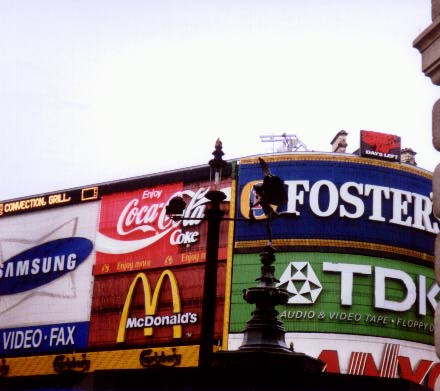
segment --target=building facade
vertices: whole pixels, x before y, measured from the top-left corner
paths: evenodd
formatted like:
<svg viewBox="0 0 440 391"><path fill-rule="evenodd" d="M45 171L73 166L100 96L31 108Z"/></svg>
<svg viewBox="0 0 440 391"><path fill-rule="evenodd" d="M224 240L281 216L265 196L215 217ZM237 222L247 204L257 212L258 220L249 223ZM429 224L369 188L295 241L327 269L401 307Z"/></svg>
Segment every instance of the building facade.
<svg viewBox="0 0 440 391"><path fill-rule="evenodd" d="M355 154L303 152L278 153L262 156L273 174L282 178L288 198L268 224L257 190L265 175L258 157L227 161L219 188L226 196L220 207L224 217L220 224L214 317L214 351L239 351L253 307L242 299L243 289L255 286L260 267L259 252L270 241L276 250L275 273L278 287L288 292L289 302L277 308L289 349L322 361L325 365L324 377L338 390L337 376L371 376L384 385L392 381L433 389L440 373L440 367L434 346L434 314L440 289L434 277L434 244L439 225L432 212L430 173L411 164L400 163L400 148L395 149L396 137L366 132L360 152ZM61 389L122 389L102 381L103 374L116 383L121 374L147 370L168 369L194 370L200 366L199 360L208 229L206 218L210 174L208 167L193 167L169 172L0 202L0 383L13 388L20 384L27 389L38 379L40 386L49 380ZM183 198L186 206L180 219L174 219L167 214L167 205L176 196ZM377 138L388 141L379 148Z"/></svg>

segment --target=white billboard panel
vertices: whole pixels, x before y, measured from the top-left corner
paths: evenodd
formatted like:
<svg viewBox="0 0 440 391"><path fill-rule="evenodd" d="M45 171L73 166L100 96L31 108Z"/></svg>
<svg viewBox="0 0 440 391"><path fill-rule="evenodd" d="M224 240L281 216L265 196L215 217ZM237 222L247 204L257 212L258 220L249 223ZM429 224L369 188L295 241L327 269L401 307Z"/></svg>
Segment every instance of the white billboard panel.
<svg viewBox="0 0 440 391"><path fill-rule="evenodd" d="M99 202L84 204L0 219L0 353L9 354L20 354L86 347L89 323L93 283L92 270L95 258L94 243L98 220Z"/></svg>

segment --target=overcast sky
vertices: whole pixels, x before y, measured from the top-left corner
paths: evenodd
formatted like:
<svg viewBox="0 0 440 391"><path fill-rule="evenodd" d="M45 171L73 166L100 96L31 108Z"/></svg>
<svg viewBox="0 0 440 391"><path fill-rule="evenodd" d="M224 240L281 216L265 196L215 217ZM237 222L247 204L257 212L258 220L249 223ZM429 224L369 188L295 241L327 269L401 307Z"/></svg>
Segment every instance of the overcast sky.
<svg viewBox="0 0 440 391"><path fill-rule="evenodd" d="M417 152L416 159L419 167L432 171L440 157L431 145L431 112L433 103L440 97L440 90L421 72L421 54L412 46L414 39L430 24L431 0L274 0L172 1L126 0L0 0L0 169L1 175L0 200L4 200L206 163L210 159L217 136L222 140L226 159L271 152L272 144L261 142L260 135L295 133L310 150L330 151L330 141L340 129L348 131L348 153L359 148L359 131L363 129L400 135L403 147L410 147Z"/></svg>

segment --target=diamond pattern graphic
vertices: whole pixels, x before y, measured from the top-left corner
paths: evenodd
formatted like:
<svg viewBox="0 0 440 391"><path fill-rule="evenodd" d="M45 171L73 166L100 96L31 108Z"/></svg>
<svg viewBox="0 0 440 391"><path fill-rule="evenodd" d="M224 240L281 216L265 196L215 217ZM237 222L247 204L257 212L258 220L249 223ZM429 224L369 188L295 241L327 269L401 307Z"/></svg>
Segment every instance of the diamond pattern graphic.
<svg viewBox="0 0 440 391"><path fill-rule="evenodd" d="M317 299L322 290L322 286L309 262L290 262L284 271L280 278L280 281L277 285L277 287L285 289L289 292L288 304L313 304Z"/></svg>

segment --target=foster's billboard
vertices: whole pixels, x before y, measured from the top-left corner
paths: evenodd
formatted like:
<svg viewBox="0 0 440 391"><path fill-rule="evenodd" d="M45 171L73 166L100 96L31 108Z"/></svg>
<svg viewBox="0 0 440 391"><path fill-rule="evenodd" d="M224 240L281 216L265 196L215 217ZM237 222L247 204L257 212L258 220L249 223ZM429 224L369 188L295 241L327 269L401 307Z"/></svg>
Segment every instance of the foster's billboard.
<svg viewBox="0 0 440 391"><path fill-rule="evenodd" d="M350 156L310 154L294 154L296 155L269 156L265 159L274 175L280 176L284 181L288 194L288 202L283 208L278 210L280 217L273 220L272 229L275 246L302 248L328 248L340 251L381 253L387 256L403 256L408 258L432 261L435 235L439 232L439 226L432 213L431 188L431 173L409 166ZM260 248L267 238L267 232L264 224L253 224L249 217L252 212L257 220L265 217L252 187L262 181L263 175L261 168L256 159L246 159L240 161L237 205L238 217L246 220L236 222L235 248L239 250L249 248Z"/></svg>

